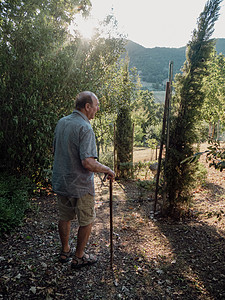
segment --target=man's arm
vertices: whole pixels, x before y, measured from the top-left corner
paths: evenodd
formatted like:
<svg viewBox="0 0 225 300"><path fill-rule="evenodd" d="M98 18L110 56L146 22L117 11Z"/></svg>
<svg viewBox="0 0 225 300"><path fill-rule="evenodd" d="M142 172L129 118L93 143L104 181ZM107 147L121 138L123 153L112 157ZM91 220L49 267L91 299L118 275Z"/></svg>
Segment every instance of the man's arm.
<svg viewBox="0 0 225 300"><path fill-rule="evenodd" d="M112 179L115 178L115 173L108 167L102 164L97 161L96 161L94 157L90 157L85 159L81 161L83 162L82 163L83 167L87 169L92 172L99 173L103 173L108 174L108 178L110 179L111 177Z"/></svg>

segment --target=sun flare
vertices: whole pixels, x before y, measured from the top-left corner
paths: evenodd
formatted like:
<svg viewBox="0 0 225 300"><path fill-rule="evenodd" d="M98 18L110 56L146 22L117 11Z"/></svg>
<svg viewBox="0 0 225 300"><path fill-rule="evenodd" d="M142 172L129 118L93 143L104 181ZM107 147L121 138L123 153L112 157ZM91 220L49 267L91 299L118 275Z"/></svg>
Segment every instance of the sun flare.
<svg viewBox="0 0 225 300"><path fill-rule="evenodd" d="M81 16L78 16L75 20L73 24L72 23L69 29L72 34L75 32L73 31L79 32L82 38L89 40L93 37L96 31L97 25L97 21L93 18L92 17L86 18L86 19Z"/></svg>

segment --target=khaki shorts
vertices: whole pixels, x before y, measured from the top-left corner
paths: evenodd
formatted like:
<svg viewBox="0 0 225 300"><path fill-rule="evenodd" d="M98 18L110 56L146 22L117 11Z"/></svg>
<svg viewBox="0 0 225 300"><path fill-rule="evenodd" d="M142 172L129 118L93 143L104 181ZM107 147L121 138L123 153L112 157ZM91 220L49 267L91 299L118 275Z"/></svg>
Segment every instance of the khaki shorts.
<svg viewBox="0 0 225 300"><path fill-rule="evenodd" d="M80 226L86 226L92 223L96 217L94 205L95 203L94 195L87 194L80 198L69 197L58 195L57 196L58 202L59 216L60 220L67 221L73 220L77 217Z"/></svg>

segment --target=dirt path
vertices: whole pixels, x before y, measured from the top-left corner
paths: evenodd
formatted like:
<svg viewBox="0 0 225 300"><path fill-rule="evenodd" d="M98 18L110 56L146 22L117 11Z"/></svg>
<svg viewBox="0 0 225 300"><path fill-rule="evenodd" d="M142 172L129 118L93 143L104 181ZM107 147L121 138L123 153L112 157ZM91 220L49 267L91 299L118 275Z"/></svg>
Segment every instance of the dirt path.
<svg viewBox="0 0 225 300"><path fill-rule="evenodd" d="M70 264L62 265L58 262L58 256L60 249L57 230L57 214L54 195L33 199L35 209L30 212L23 226L14 233L2 241L0 248L0 299L148 299L191 299L225 299L225 220L224 216L225 184L225 174L209 168L208 178L205 184L194 192L193 219L183 222L171 222L163 220L157 220L152 217L151 208L153 204L152 193L145 194L141 199L139 192L134 182L114 183L114 269L110 270L109 217L109 204L108 185L101 187L101 181L96 177L96 187L97 197L96 201L97 217L88 247L89 252L95 252L99 257L99 262L93 266L79 271L70 271ZM75 221L72 228L74 239L70 242L75 245L77 225Z"/></svg>

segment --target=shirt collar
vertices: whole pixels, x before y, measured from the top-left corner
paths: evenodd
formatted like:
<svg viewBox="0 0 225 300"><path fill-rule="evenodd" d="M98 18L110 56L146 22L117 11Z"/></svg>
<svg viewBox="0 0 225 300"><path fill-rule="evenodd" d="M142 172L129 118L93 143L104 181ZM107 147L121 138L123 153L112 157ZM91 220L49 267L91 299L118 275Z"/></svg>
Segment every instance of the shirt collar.
<svg viewBox="0 0 225 300"><path fill-rule="evenodd" d="M79 114L83 119L89 123L90 123L90 122L86 115L82 113L82 112L78 110L74 110L73 113Z"/></svg>

